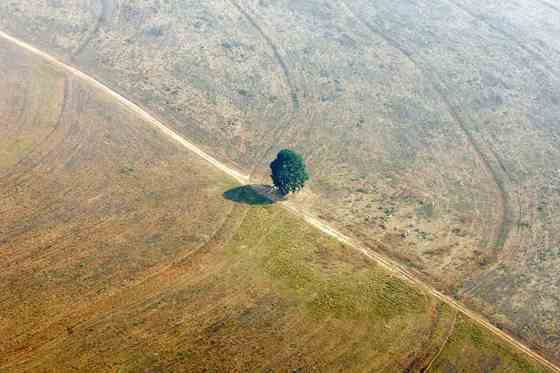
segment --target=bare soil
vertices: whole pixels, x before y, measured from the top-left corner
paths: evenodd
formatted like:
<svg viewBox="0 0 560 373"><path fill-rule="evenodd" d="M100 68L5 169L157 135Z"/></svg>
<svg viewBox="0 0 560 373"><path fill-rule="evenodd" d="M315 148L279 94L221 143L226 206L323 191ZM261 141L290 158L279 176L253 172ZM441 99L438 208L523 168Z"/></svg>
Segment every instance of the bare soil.
<svg viewBox="0 0 560 373"><path fill-rule="evenodd" d="M46 371L271 371L422 371L429 366L436 371L453 369L484 372L487 368L511 372L546 371L500 339L469 322L430 295L405 283L357 252L322 234L285 210L271 204L250 206L223 198L223 193L238 185L195 153L176 145L143 118L102 91L28 54L7 41L0 41L0 76L5 77L0 95L0 113L3 156L0 184L2 220L0 224L0 340L0 370L11 372Z"/></svg>
<svg viewBox="0 0 560 373"><path fill-rule="evenodd" d="M549 0L534 0L515 3L499 1L350 1L334 3L323 1L289 2L285 1L207 2L143 0L119 1L25 1L0 3L0 26L82 68L143 106L208 151L233 166L251 172L256 183L267 179L267 164L279 148L290 145L306 155L313 177L309 190L296 201L355 237L405 264L439 288L457 296L556 361L560 361L560 321L558 231L560 140L557 122L560 112L560 28L558 7Z"/></svg>

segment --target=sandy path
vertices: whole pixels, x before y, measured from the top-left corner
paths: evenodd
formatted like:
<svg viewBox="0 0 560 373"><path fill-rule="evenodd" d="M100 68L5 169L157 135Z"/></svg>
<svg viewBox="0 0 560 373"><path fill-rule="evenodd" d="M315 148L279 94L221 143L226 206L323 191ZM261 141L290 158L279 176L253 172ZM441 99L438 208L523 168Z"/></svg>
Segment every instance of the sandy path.
<svg viewBox="0 0 560 373"><path fill-rule="evenodd" d="M560 368L492 324L480 315L468 309L458 302L435 289L416 277L403 266L398 263L379 254L367 248L362 244L340 232L314 216L302 210L292 203L288 202L281 202L282 206L326 234L335 238L344 244L360 252L380 265L394 275L424 290L476 322L497 336L508 342L513 346L531 357L554 372L560 373ZM170 129L141 108L85 73L60 61L48 54L0 30L1 37L28 51L37 55L58 67L85 81L94 88L99 90L110 96L122 105L133 112L174 141L196 154L217 168L234 178L243 185L250 181L250 177L224 164L208 154L180 135Z"/></svg>

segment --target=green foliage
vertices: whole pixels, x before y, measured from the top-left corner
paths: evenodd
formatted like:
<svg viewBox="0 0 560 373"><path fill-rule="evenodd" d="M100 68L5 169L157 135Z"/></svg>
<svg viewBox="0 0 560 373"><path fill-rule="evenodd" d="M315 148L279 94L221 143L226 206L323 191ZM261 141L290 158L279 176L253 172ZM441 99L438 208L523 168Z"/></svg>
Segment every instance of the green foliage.
<svg viewBox="0 0 560 373"><path fill-rule="evenodd" d="M284 149L279 152L276 159L270 164L272 173L271 176L274 186L284 195L298 191L303 188L305 183L309 178L304 162L303 157L297 153L288 149Z"/></svg>

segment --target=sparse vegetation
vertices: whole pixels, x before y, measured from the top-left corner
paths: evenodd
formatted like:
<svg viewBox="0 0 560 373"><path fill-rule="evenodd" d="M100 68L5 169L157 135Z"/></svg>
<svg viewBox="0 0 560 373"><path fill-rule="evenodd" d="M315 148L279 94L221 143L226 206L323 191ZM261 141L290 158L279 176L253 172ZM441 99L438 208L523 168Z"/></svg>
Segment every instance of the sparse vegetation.
<svg viewBox="0 0 560 373"><path fill-rule="evenodd" d="M269 183L269 164L275 149L287 147L300 150L313 172L309 192L294 198L307 209L419 272L442 291L455 295L494 322L500 322L526 343L560 364L560 308L559 233L560 138L556 124L560 115L560 70L559 7L550 0L529 0L510 2L471 0L412 0L274 1L114 0L82 1L0 0L0 28L71 63L140 105L217 158L247 173L258 183ZM141 232L160 229L150 218L147 208L159 209L161 221L195 225L197 230L168 242L150 234L150 254L165 246L168 252L192 242L200 244L218 228L209 223L184 220L198 207L181 185L171 182L164 192L153 185L175 179L161 172L169 163L190 182L207 177L204 170L189 172L166 159L182 156L180 152L147 159L140 157L145 145L142 135L117 133L121 157L142 158L144 162L119 161L103 156L92 158L91 147L101 148L114 132L105 130L106 140L93 141L103 126L90 126L78 135L78 123L89 123L97 112L105 124L115 121L113 110L84 110L85 104L73 93L74 77L67 83L70 118L65 117L56 125L65 85L50 74L37 73L34 82L18 83L12 72L0 76L2 92L34 92L10 100L0 117L0 187L2 191L0 245L13 240L6 214L20 217L10 224L22 232L60 216L75 222L74 230L60 231L62 223L46 225L35 235L46 263L50 259L49 242L83 233L78 225L101 224L88 232L94 237L100 229L122 248ZM88 179L94 167L106 181L118 175L118 189L92 185L88 200L42 216L30 214L48 196L50 205L63 207L67 197L78 201L83 190L59 181L59 169L82 167L81 177ZM244 200L243 205L259 206L269 202L248 190L238 190L224 196ZM234 185L223 187L196 184L194 195L223 197ZM22 196L24 182L46 168L52 172L35 181L44 193ZM221 206L211 221L222 222L225 209ZM64 290L41 302L60 302ZM2 62L4 70L16 63L8 55ZM37 92L42 85L51 87L36 101ZM45 107L41 115L21 114L23 106L31 114ZM47 284L38 273L32 284ZM66 184L66 194L50 197ZM94 220L113 217L119 212L122 220ZM47 148L49 143L60 144L61 150ZM14 179L17 166L26 168ZM83 268L91 268L84 253ZM129 279L135 275L121 274L115 277ZM19 204L7 206L18 195ZM81 144L79 135L92 141ZM99 262L110 262L109 253ZM33 126L40 134L25 130Z"/></svg>
<svg viewBox="0 0 560 373"><path fill-rule="evenodd" d="M395 277L359 253L320 233L278 206L265 203L190 152L181 149L126 110L76 80L65 87L68 78L0 40L0 71L7 79L0 93L0 118L14 126L0 126L0 145L15 162L1 168L0 192L10 197L3 199L0 250L5 261L0 262L1 323L0 369L12 372L46 371L227 371L417 371L427 364L441 345L447 346L441 356L460 371L480 357L499 361L495 368L514 373L542 369L503 346L504 342L471 327L481 342L464 350L463 339L444 339L454 325L449 312L435 299ZM5 146L17 136L29 137L32 149ZM231 199L224 198L224 191L233 191ZM236 198L256 203L236 203ZM452 351L468 351L457 357Z"/></svg>

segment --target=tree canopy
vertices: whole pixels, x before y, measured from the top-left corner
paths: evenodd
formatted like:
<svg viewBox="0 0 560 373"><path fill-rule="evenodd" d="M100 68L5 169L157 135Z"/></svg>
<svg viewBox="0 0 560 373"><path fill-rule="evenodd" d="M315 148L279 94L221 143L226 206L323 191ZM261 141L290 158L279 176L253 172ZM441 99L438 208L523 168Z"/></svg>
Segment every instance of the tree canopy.
<svg viewBox="0 0 560 373"><path fill-rule="evenodd" d="M303 188L305 183L309 178L303 158L300 154L288 149L283 149L278 153L276 158L270 165L272 173L271 177L274 185L282 195L286 195L290 193L296 192Z"/></svg>

